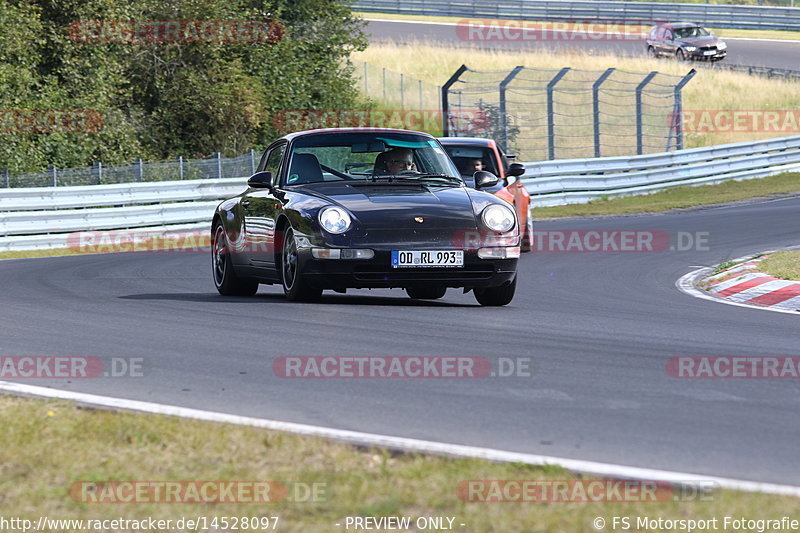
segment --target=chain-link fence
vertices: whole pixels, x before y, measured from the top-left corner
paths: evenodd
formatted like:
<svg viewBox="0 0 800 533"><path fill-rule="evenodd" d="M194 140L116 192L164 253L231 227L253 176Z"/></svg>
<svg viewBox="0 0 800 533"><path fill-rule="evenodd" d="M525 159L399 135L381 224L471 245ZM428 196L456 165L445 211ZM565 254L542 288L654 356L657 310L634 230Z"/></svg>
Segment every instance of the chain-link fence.
<svg viewBox="0 0 800 533"><path fill-rule="evenodd" d="M441 86L433 84L381 67L366 62L354 61L355 73L358 79L358 85L363 95L382 106L396 109L437 110L441 109Z"/></svg>
<svg viewBox="0 0 800 533"><path fill-rule="evenodd" d="M46 172L35 172L12 175L5 171L0 171L0 188L21 187L69 186L119 183L244 177L252 175L255 171L260 155L251 149L247 154L231 158L223 158L218 152L211 159L185 159L181 157L168 161L144 162L140 158L129 164L111 165L96 162L92 167L62 169L51 165Z"/></svg>
<svg viewBox="0 0 800 533"><path fill-rule="evenodd" d="M447 95L445 112L448 119L446 134L450 136L465 135L495 138L505 149L517 152L523 161L537 160L627 155L667 151L682 148L681 113L681 90L694 74L694 70L682 77L655 72L645 73L624 71L611 68L604 71L593 71L570 69L539 69L519 66L509 71L474 71L463 65L444 86Z"/></svg>

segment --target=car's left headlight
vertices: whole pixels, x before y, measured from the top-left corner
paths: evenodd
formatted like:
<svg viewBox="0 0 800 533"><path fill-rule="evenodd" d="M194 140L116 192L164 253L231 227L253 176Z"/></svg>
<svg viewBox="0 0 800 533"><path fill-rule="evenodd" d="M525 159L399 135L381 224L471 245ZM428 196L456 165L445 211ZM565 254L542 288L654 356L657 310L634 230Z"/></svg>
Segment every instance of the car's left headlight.
<svg viewBox="0 0 800 533"><path fill-rule="evenodd" d="M685 49L686 51L691 52L696 51L697 49L697 47L693 46L686 46Z"/></svg>
<svg viewBox="0 0 800 533"><path fill-rule="evenodd" d="M718 41L717 48L719 50L723 50L727 49L727 45L724 41L720 41L719 43Z"/></svg>
<svg viewBox="0 0 800 533"><path fill-rule="evenodd" d="M485 226L492 231L504 233L513 229L516 221L514 212L509 208L498 204L494 204L487 207L482 211L481 216L482 221Z"/></svg>
<svg viewBox="0 0 800 533"><path fill-rule="evenodd" d="M339 207L326 207L319 211L318 218L321 226L330 233L335 234L340 234L345 232L351 227L352 221L350 215L343 209Z"/></svg>

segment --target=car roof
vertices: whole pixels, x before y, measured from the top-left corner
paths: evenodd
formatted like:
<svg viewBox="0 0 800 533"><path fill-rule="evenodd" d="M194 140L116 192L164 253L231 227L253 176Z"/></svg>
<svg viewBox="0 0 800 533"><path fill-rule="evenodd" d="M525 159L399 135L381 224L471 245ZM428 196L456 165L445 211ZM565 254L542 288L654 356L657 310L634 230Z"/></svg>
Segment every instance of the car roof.
<svg viewBox="0 0 800 533"><path fill-rule="evenodd" d="M664 22L666 23L661 23L656 26L668 26L672 28L677 28L698 27L702 27L700 24L692 22Z"/></svg>
<svg viewBox="0 0 800 533"><path fill-rule="evenodd" d="M415 134L431 138L435 138L432 135L422 132L400 129L389 128L357 127L350 127L346 128L330 128L306 130L290 133L280 138L285 139L290 141L299 137L311 135L345 133L385 133L389 132L394 133Z"/></svg>
<svg viewBox="0 0 800 533"><path fill-rule="evenodd" d="M438 140L444 145L466 145L486 147L491 146L495 142L491 139L485 138L463 137L439 137Z"/></svg>

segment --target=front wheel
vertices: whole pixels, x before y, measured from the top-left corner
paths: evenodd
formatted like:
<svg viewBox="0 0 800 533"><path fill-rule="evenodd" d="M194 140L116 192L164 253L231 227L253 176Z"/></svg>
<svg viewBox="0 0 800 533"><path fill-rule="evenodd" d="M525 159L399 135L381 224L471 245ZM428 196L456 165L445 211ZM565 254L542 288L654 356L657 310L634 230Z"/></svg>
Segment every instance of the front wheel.
<svg viewBox="0 0 800 533"><path fill-rule="evenodd" d="M656 52L654 47L653 46L649 46L651 47L648 47L647 54L651 59L655 59L658 58L658 54Z"/></svg>
<svg viewBox="0 0 800 533"><path fill-rule="evenodd" d="M420 300L433 300L441 298L446 294L446 287L426 287L422 288L416 287L410 287L405 289L409 297Z"/></svg>
<svg viewBox="0 0 800 533"><path fill-rule="evenodd" d="M283 251L281 255L281 269L284 294L289 301L313 301L317 299L321 296L322 290L310 287L303 278L300 272L299 256L293 230L290 226L283 235Z"/></svg>
<svg viewBox="0 0 800 533"><path fill-rule="evenodd" d="M686 61L686 57L685 54L682 49L679 49L676 54L677 60L680 61Z"/></svg>
<svg viewBox="0 0 800 533"><path fill-rule="evenodd" d="M504 306L511 302L514 298L516 286L516 276L510 284L498 287L482 288L475 288L474 293L476 300L483 306Z"/></svg>
<svg viewBox="0 0 800 533"><path fill-rule="evenodd" d="M213 231L212 254L212 266L215 285L220 294L226 296L249 296L253 295L258 291L258 282L243 279L238 276L233 266L229 247L226 234L221 222L218 222Z"/></svg>

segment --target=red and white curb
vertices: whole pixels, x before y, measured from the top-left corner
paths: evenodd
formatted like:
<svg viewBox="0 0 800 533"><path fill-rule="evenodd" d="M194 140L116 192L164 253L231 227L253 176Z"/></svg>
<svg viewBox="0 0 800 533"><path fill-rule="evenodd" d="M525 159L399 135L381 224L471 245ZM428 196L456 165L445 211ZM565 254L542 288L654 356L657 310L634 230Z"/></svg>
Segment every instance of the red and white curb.
<svg viewBox="0 0 800 533"><path fill-rule="evenodd" d="M795 281L779 279L759 271L759 263L769 256L766 254L756 258L743 258L736 260L737 264L714 275L709 276L712 268L705 268L691 272L680 279L676 284L678 288L694 296L709 299L728 304L759 308L780 312L796 314L800 311L800 281Z"/></svg>

